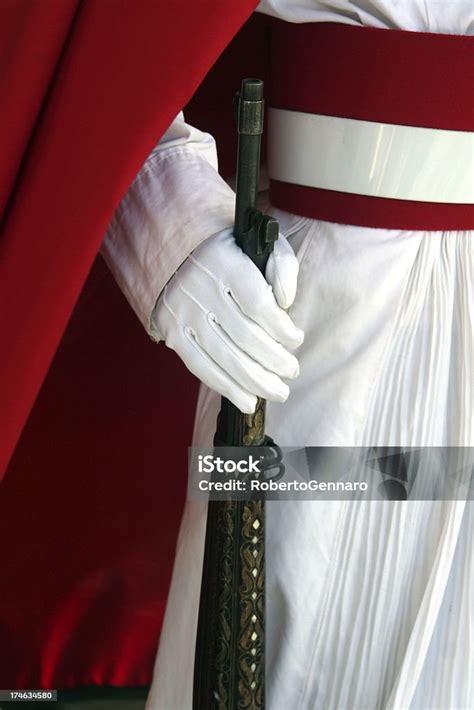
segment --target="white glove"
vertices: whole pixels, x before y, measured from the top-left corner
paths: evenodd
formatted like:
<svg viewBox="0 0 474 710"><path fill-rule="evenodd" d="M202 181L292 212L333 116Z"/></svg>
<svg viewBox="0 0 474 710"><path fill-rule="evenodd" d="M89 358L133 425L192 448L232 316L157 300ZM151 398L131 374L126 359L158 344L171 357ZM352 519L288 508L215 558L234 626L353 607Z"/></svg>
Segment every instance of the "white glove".
<svg viewBox="0 0 474 710"><path fill-rule="evenodd" d="M298 262L292 248L281 234L269 258L266 269L267 282L258 269L236 244L231 228L212 236L197 247L167 284L158 301L154 313L154 321L160 335L168 347L176 351L191 372L212 389L229 399L244 413L253 413L259 396L271 401L284 402L289 394L289 387L281 378L294 379L299 373L298 361L288 350L296 348L303 342L303 332L295 326L284 309L290 306L295 297L298 271Z"/></svg>

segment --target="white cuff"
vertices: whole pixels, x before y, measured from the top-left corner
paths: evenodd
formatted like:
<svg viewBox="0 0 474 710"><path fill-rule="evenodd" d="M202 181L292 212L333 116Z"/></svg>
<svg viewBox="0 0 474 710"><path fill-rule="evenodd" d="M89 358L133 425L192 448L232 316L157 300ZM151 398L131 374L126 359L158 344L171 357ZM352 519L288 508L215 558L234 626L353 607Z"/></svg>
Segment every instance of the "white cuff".
<svg viewBox="0 0 474 710"><path fill-rule="evenodd" d="M235 194L207 159L191 148L180 146L152 153L147 160L115 212L102 245L101 252L121 289L147 331L155 340L161 337L152 322L152 313L162 289L191 252L203 241L214 234L233 225L234 218Z"/></svg>

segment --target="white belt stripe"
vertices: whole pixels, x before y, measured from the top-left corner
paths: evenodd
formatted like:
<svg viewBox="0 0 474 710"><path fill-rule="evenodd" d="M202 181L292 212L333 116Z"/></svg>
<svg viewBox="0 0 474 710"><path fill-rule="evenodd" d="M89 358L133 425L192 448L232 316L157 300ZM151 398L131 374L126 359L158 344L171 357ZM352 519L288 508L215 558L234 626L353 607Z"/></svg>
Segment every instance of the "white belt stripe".
<svg viewBox="0 0 474 710"><path fill-rule="evenodd" d="M273 179L294 184L362 195L427 202L469 204L474 202L474 133L468 132L405 126L327 116L269 108L269 176Z"/></svg>

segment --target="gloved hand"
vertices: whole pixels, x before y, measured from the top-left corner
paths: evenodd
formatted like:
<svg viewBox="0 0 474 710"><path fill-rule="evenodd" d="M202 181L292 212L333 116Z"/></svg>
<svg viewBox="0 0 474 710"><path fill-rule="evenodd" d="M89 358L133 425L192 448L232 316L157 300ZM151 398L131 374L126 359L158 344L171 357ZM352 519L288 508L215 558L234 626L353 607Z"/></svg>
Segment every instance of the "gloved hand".
<svg viewBox="0 0 474 710"><path fill-rule="evenodd" d="M295 326L285 310L293 302L296 291L298 261L287 240L280 236L267 263L266 272L267 282L257 268L236 244L232 230L228 229L211 237L197 247L167 284L158 301L154 314L155 325L168 346L176 351L191 372L212 389L229 399L243 412L252 413L255 409L257 395L271 401L284 402L289 394L289 387L281 378L294 379L299 373L298 360L288 351L299 346L303 340L303 332Z"/></svg>

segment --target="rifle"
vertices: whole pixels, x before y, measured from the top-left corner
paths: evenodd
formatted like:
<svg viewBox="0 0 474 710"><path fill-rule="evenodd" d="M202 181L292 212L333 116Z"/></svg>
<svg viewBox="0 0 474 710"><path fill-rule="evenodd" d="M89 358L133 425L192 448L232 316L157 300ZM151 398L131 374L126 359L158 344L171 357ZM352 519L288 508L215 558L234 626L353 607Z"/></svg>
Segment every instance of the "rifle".
<svg viewBox="0 0 474 710"><path fill-rule="evenodd" d="M264 708L265 700L265 506L263 500L209 501L194 673L193 710L258 710ZM256 210L261 140L264 113L263 82L257 79L245 79L235 99L238 139L234 236L238 244L264 275L268 257L278 236L278 221ZM214 446L274 446L273 440L265 436L265 401L259 397L254 414L244 414L223 397L214 442Z"/></svg>

